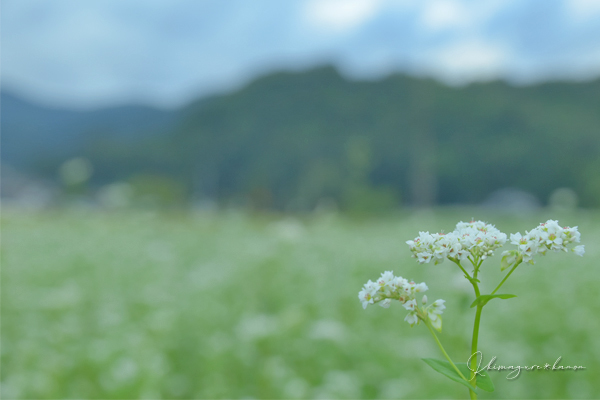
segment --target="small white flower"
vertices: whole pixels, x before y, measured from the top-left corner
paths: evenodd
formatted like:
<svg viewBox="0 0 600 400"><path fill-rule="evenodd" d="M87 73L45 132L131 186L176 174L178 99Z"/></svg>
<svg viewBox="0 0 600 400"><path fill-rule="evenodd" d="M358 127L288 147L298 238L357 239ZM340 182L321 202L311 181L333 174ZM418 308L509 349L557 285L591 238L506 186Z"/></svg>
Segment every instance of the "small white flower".
<svg viewBox="0 0 600 400"><path fill-rule="evenodd" d="M369 280L364 286L364 290L365 290L371 294L371 296L374 296L379 289L379 287L376 283Z"/></svg>
<svg viewBox="0 0 600 400"><path fill-rule="evenodd" d="M418 318L416 312L413 311L413 312L408 313L404 320L408 323L409 323L411 327L418 323Z"/></svg>
<svg viewBox="0 0 600 400"><path fill-rule="evenodd" d="M378 303L381 307L385 308L389 308L391 303L391 299L389 298L386 299Z"/></svg>
<svg viewBox="0 0 600 400"><path fill-rule="evenodd" d="M448 257L452 258L456 258L457 256L457 254L461 249L462 248L460 243L456 242L457 243L453 243L451 247L448 250Z"/></svg>
<svg viewBox="0 0 600 400"><path fill-rule="evenodd" d="M430 310L429 308L429 313L440 314L442 314L444 309L446 308L445 304L444 306L445 300L439 299L432 304Z"/></svg>
<svg viewBox="0 0 600 400"><path fill-rule="evenodd" d="M430 312L429 316L429 319L433 328L439 331L441 331L442 327L442 317L436 314L431 314Z"/></svg>
<svg viewBox="0 0 600 400"><path fill-rule="evenodd" d="M579 245L572 249L572 250L575 254L579 256L583 256L585 252L584 245Z"/></svg>
<svg viewBox="0 0 600 400"><path fill-rule="evenodd" d="M571 242L579 243L580 241L580 234L578 231L578 227L564 227L563 231L568 241Z"/></svg>
<svg viewBox="0 0 600 400"><path fill-rule="evenodd" d="M368 304L373 304L374 302L372 295L367 291L365 290L361 290L358 295L359 299L362 303L363 309L367 309Z"/></svg>
<svg viewBox="0 0 600 400"><path fill-rule="evenodd" d="M419 293L427 291L428 289L427 285L423 282L422 283L416 284L414 287L414 292Z"/></svg>
<svg viewBox="0 0 600 400"><path fill-rule="evenodd" d="M556 248L554 247L562 245L563 241L561 237L556 233L552 232L553 233L547 233L546 236L546 244L552 246L552 248Z"/></svg>
<svg viewBox="0 0 600 400"><path fill-rule="evenodd" d="M418 253L417 254L417 258L420 263L428 263L430 262L432 257L430 253L422 252Z"/></svg>
<svg viewBox="0 0 600 400"><path fill-rule="evenodd" d="M434 241L435 240L433 236L427 231L428 232L419 232L419 242L421 246L425 247L429 247Z"/></svg>
<svg viewBox="0 0 600 400"><path fill-rule="evenodd" d="M554 233L555 234L559 232L562 232L562 229L558 223L558 221L552 220L548 220L546 223L542 224L542 229L550 234Z"/></svg>
<svg viewBox="0 0 600 400"><path fill-rule="evenodd" d="M423 305L427 304L427 295L424 295L422 299L422 301Z"/></svg>
<svg viewBox="0 0 600 400"><path fill-rule="evenodd" d="M461 249L456 252L456 258L459 260L465 260L470 256L470 252L468 250L464 249Z"/></svg>
<svg viewBox="0 0 600 400"><path fill-rule="evenodd" d="M519 246L525 246L528 244L528 240L527 238L522 236L522 235L518 232L514 234L510 234L511 244Z"/></svg>
<svg viewBox="0 0 600 400"><path fill-rule="evenodd" d="M395 277L390 284L392 287L397 288L402 288L409 283L408 282L406 279L405 279L401 277Z"/></svg>
<svg viewBox="0 0 600 400"><path fill-rule="evenodd" d="M410 311L414 311L417 305L416 300L412 299L414 300L410 300L404 303L403 306L404 308Z"/></svg>
<svg viewBox="0 0 600 400"><path fill-rule="evenodd" d="M380 278L379 278L377 282L381 287L385 286L391 282L394 278L393 272L391 271L384 271L386 272L382 273Z"/></svg>
<svg viewBox="0 0 600 400"><path fill-rule="evenodd" d="M434 253L434 257L432 258L436 261L434 261L434 265L438 265L442 263L445 260L446 254L438 253Z"/></svg>

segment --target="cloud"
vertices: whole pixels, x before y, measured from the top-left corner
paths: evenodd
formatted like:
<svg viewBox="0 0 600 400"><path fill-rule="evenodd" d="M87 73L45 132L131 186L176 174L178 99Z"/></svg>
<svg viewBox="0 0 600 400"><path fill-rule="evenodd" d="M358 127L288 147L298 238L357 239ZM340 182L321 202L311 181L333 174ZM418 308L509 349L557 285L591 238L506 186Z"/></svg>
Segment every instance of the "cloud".
<svg viewBox="0 0 600 400"><path fill-rule="evenodd" d="M283 68L298 69L332 61L351 76L373 78L397 71L425 74L453 83L483 79L502 78L525 82L555 77L587 77L600 75L600 2L593 0L489 0L481 2L462 0L178 0L87 0L21 0L4 2L2 6L2 85L47 102L83 106L103 105L118 102L141 101L164 105L178 105L199 96L236 88L260 74Z"/></svg>
<svg viewBox="0 0 600 400"><path fill-rule="evenodd" d="M458 1L448 0L437 0L426 3L421 16L421 23L428 31L436 31L448 28L459 27L463 26L469 20L468 15L468 8Z"/></svg>
<svg viewBox="0 0 600 400"><path fill-rule="evenodd" d="M427 65L433 74L442 78L445 82L453 84L463 84L475 80L487 80L495 78L502 75L506 70L511 57L510 51L500 45L495 44L476 39L471 39L461 42L454 43L442 48L436 49L428 54L421 60L421 64L427 69Z"/></svg>
<svg viewBox="0 0 600 400"><path fill-rule="evenodd" d="M335 32L345 32L355 28L369 19L380 10L383 2L380 0L312 0L306 3L305 10L305 18L317 28Z"/></svg>

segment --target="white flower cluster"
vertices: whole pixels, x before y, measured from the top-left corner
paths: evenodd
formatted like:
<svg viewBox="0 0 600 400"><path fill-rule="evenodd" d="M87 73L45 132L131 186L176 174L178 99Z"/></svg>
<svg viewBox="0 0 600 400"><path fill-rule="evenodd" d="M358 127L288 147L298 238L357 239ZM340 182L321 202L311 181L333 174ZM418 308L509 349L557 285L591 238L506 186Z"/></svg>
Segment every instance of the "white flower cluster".
<svg viewBox="0 0 600 400"><path fill-rule="evenodd" d="M534 263L533 256L536 254L545 254L549 249L556 252L561 251L569 252L569 250L582 257L585 252L583 244L572 248L568 246L580 242L580 234L577 227L561 227L556 220L549 220L523 235L519 233L510 235L511 243L517 246L517 255L523 256L523 262ZM502 255L510 255L511 252L505 251Z"/></svg>
<svg viewBox="0 0 600 400"><path fill-rule="evenodd" d="M416 295L428 290L427 286L424 282L417 284L400 276L396 277L392 271L385 271L376 282L368 281L358 295L360 301L365 309L368 305L377 303L387 309L394 300L401 302L403 307L410 312L405 319L411 326L418 324L420 320L428 320L436 330L441 330L442 321L440 316L445 308L444 301L440 299L425 308L418 308ZM427 296L423 296L422 301L422 307L427 304Z"/></svg>
<svg viewBox="0 0 600 400"><path fill-rule="evenodd" d="M456 260L462 260L467 259L470 255L481 260L493 255L495 250L503 245L507 239L507 235L501 232L492 225L486 223L481 221L472 221L468 223L464 222L458 222L454 231L446 234L440 233L419 232L419 236L413 240L406 241L415 259L416 258L420 264L431 262L433 260L436 265L443 262L445 258Z"/></svg>

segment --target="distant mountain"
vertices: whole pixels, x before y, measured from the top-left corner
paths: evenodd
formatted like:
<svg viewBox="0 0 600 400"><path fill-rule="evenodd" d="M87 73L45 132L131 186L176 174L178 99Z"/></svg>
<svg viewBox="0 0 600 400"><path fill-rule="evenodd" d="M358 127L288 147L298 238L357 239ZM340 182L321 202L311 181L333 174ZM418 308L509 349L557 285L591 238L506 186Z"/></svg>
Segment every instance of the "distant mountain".
<svg viewBox="0 0 600 400"><path fill-rule="evenodd" d="M326 67L300 73L282 72L263 76L237 92L200 104L192 104L184 110L182 121L167 148L174 148L182 169L200 193L208 193L217 198L243 198L275 208L313 207L323 198L333 199L343 207L360 204L374 209L387 196L394 203L425 205L440 203L479 203L497 189L511 187L529 191L544 202L556 188L571 187L580 195L582 205L600 205L600 80L588 82L552 82L519 88L500 81L474 84L463 87L450 87L433 80L394 75L378 81L348 81L333 68Z"/></svg>
<svg viewBox="0 0 600 400"><path fill-rule="evenodd" d="M344 209L385 209L400 204L424 205L481 202L497 189L509 187L530 192L544 203L555 189L568 186L580 196L581 206L600 207L600 80L588 82L552 82L519 88L499 81L449 88L434 80L395 75L376 81L349 81L330 66L302 72L278 72L259 78L238 91L194 102L173 112L134 106L83 112L55 110L33 105L6 94L2 94L2 162L41 178L55 179L57 167L69 157L82 156L90 160L94 168L91 184L97 186L118 181L127 181L144 193L153 193L164 198L192 198L278 209L311 209L324 202L337 204Z"/></svg>
<svg viewBox="0 0 600 400"><path fill-rule="evenodd" d="M3 90L1 94L1 154L2 162L23 170L35 170L47 160L64 159L81 155L92 142L100 138L114 140L125 144L163 134L177 122L177 111L167 111L144 106L131 105L88 111L78 111L52 108L31 103Z"/></svg>

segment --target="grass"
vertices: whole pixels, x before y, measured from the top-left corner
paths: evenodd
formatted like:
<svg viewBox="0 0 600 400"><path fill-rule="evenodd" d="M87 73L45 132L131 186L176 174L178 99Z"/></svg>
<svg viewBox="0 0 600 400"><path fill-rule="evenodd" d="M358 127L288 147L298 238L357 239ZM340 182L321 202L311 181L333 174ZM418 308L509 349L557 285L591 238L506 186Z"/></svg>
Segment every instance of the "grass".
<svg viewBox="0 0 600 400"><path fill-rule="evenodd" d="M534 266L521 265L500 291L518 295L516 299L492 301L484 311L479 342L486 360L497 355L497 365L526 365L552 363L562 355L561 365L585 365L585 371L529 371L514 380L506 380L506 372L490 372L497 390L480 398L592 398L600 392L600 383L595 379L600 368L600 300L597 296L600 214L595 212L509 216L472 209L396 214L384 218L354 219L331 214L300 217L244 214L235 212L188 214L132 211L108 213L70 210L26 213L8 209L2 215L1 394L3 399L115 398L468 398L466 389L431 370L420 358L443 358L423 325L411 329L403 320L406 313L401 307L362 309L357 294L363 284L386 270L429 285L429 299L446 298L442 342L456 362L466 362L474 314L472 290L452 263L418 266L404 243L422 231L451 231L458 220L485 219L506 233L528 230L551 217L566 225L579 225L587 252L583 259L571 254L549 254ZM483 291L489 292L502 279L497 256L482 266Z"/></svg>

